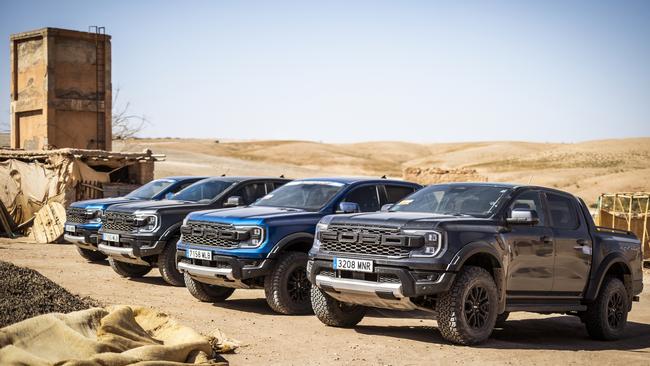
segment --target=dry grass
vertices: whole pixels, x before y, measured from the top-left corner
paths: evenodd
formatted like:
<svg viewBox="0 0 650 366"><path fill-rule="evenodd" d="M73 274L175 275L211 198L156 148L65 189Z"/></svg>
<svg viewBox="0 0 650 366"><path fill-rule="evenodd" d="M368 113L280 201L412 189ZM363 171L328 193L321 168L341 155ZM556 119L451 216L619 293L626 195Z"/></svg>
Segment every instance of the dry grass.
<svg viewBox="0 0 650 366"><path fill-rule="evenodd" d="M347 144L331 144L306 141L237 141L217 143L213 140L201 139L144 139L115 143L116 150L138 150L149 148L158 153L167 154L167 162L159 163L156 169L156 176L178 174L281 175L296 177L339 175L401 177L402 171L407 166L451 168L473 168L492 181L504 181L516 183L532 183L566 190L581 196L589 203L593 203L599 194L605 192L650 190L650 138L629 139L592 141L570 144L515 142L511 141L423 144L400 142L371 142Z"/></svg>

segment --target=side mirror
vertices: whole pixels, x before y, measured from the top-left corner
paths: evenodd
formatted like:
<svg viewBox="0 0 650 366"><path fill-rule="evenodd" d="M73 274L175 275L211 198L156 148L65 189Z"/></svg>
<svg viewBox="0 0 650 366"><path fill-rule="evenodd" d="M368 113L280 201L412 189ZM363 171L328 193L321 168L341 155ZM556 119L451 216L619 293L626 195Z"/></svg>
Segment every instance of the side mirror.
<svg viewBox="0 0 650 366"><path fill-rule="evenodd" d="M394 205L395 204L383 204L381 208L381 212L386 212L390 210Z"/></svg>
<svg viewBox="0 0 650 366"><path fill-rule="evenodd" d="M243 198L240 196L230 196L223 205L225 207L234 207L243 206L244 204Z"/></svg>
<svg viewBox="0 0 650 366"><path fill-rule="evenodd" d="M513 224L535 225L539 222L539 218L537 213L535 210L521 209L513 209L510 216L506 220L508 223Z"/></svg>
<svg viewBox="0 0 650 366"><path fill-rule="evenodd" d="M357 213L361 212L360 208L358 204L353 202L341 202L339 205L339 209L336 213L347 213L345 214L352 213Z"/></svg>
<svg viewBox="0 0 650 366"><path fill-rule="evenodd" d="M168 200L169 200L173 199L174 195L174 193L170 192L169 192L165 194L164 198Z"/></svg>

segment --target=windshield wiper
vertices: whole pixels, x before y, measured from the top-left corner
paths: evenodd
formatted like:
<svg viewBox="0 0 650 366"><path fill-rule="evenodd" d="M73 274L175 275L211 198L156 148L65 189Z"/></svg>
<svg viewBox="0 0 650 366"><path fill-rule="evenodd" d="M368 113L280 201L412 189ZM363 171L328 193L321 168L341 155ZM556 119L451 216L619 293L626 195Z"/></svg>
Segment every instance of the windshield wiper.
<svg viewBox="0 0 650 366"><path fill-rule="evenodd" d="M458 217L473 217L472 215L460 213L458 212L444 212L443 215L448 215Z"/></svg>

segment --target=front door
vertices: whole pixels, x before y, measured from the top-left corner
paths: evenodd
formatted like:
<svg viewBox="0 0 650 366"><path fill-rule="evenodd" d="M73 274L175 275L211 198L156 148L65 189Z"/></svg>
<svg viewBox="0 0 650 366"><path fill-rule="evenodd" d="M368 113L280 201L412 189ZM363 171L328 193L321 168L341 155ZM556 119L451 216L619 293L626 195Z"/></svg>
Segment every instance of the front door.
<svg viewBox="0 0 650 366"><path fill-rule="evenodd" d="M506 290L508 296L521 297L534 296L537 291L551 291L553 284L554 258L553 233L549 227L546 213L540 191L525 191L515 197L508 209L508 216L513 209L523 209L536 211L540 221L534 225L512 225L510 231L502 235L508 247L509 259L507 266L507 281Z"/></svg>

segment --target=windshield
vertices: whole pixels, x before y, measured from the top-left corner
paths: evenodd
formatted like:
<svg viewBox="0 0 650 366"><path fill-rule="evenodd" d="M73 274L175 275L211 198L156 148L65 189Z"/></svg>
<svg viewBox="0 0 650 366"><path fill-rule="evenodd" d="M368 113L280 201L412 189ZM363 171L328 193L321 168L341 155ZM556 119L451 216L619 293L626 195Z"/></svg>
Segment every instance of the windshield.
<svg viewBox="0 0 650 366"><path fill-rule="evenodd" d="M317 211L328 203L342 188L344 184L335 182L317 181L294 181L286 184L263 197L253 204L255 206L264 206L279 207L296 208L311 211Z"/></svg>
<svg viewBox="0 0 650 366"><path fill-rule="evenodd" d="M504 187L483 185L434 185L425 188L409 196L396 204L390 211L411 212L424 212L437 214L456 215L461 216L488 217L493 213L502 197L510 190Z"/></svg>
<svg viewBox="0 0 650 366"><path fill-rule="evenodd" d="M124 197L134 199L143 199L148 200L153 198L161 192L166 189L174 183L174 180L162 179L158 179L150 182L142 186L131 192Z"/></svg>
<svg viewBox="0 0 650 366"><path fill-rule="evenodd" d="M202 180L191 185L174 195L173 199L177 200L204 203L211 202L225 190L233 184L232 182L226 182L218 180Z"/></svg>

